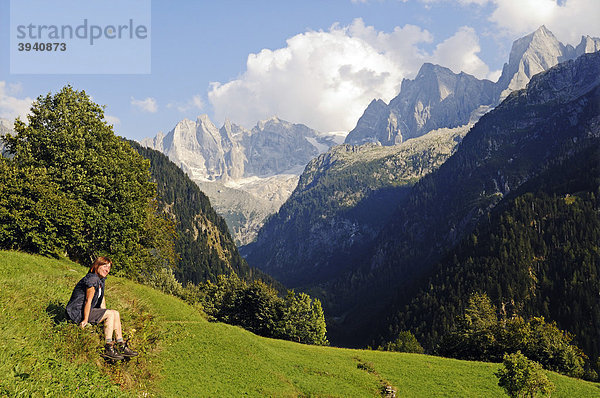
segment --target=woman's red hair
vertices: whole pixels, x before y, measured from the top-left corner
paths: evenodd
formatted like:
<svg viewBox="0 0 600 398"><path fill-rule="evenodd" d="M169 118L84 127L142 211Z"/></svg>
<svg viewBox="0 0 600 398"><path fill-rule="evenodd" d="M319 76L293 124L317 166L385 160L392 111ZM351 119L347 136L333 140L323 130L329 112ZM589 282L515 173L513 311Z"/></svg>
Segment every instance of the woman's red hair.
<svg viewBox="0 0 600 398"><path fill-rule="evenodd" d="M112 267L112 261L107 257L101 257L103 256L99 257L95 260L90 269L89 272L94 273L95 273L97 269L101 266L106 264L110 264Z"/></svg>

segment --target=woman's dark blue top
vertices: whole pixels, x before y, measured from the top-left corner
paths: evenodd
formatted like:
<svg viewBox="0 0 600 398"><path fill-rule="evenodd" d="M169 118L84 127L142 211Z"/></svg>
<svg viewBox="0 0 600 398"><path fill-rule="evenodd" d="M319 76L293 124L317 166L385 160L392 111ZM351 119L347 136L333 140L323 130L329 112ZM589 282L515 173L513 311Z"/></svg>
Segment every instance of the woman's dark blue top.
<svg viewBox="0 0 600 398"><path fill-rule="evenodd" d="M88 272L86 276L79 281L75 287L70 299L66 307L66 311L69 318L74 322L78 324L83 321L84 313L84 308L87 288L94 287L95 291L92 299L91 308L100 308L104 294L105 278L101 278L95 273Z"/></svg>

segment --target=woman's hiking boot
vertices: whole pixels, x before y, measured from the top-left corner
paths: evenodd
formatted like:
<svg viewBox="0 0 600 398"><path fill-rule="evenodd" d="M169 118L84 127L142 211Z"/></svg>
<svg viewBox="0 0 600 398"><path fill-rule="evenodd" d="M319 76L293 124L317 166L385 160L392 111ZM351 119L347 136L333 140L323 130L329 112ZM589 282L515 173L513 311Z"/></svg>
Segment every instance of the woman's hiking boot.
<svg viewBox="0 0 600 398"><path fill-rule="evenodd" d="M115 349L114 342L109 343L105 344L105 349L101 356L107 359L116 360L123 360L124 356L122 355Z"/></svg>
<svg viewBox="0 0 600 398"><path fill-rule="evenodd" d="M136 352L132 350L128 347L127 342L121 342L123 343L119 343L118 348L119 352L123 357L128 358L138 356L138 352Z"/></svg>

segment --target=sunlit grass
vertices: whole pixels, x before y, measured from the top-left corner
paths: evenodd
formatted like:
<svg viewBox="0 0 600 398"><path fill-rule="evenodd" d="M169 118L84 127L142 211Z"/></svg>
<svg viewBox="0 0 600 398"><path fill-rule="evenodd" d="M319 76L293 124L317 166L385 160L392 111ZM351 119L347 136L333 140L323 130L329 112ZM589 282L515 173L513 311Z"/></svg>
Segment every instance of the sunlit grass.
<svg viewBox="0 0 600 398"><path fill-rule="evenodd" d="M89 396L226 397L252 396L297 397L379 397L385 385L392 385L400 397L505 397L494 375L500 364L461 361L421 355L319 347L259 337L239 328L219 323L210 323L195 309L176 298L120 278L109 276L107 283L107 305L120 311L134 349L141 352L140 357L127 363L109 364L99 358L98 351L103 345L101 326L83 330L63 321L61 313L74 285L86 272L85 268L67 261L61 261L11 252L0 252L0 338L4 342L0 354L0 396ZM600 396L600 385L549 373L557 388L551 397L587 397Z"/></svg>

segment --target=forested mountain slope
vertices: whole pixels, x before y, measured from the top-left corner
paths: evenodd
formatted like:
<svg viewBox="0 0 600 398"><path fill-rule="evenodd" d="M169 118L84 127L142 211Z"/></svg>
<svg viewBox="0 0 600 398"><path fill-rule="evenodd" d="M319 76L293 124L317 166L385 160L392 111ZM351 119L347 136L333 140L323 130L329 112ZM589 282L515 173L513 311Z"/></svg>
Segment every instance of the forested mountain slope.
<svg viewBox="0 0 600 398"><path fill-rule="evenodd" d="M241 249L251 264L272 275L290 288L311 287L336 277L347 270L353 259L370 247L383 226L396 209L396 203L404 197L415 182L439 166L452 154L469 127L465 126L457 129L442 129L396 146L388 147L370 144L361 146L344 145L332 148L309 163L301 177L297 188L276 215L272 216L261 230L256 242Z"/></svg>
<svg viewBox="0 0 600 398"><path fill-rule="evenodd" d="M470 294L485 292L493 301L505 319L518 315L525 317L540 316L556 321L559 327L572 333L576 344L585 351L592 360L600 355L598 336L600 329L600 253L598 246L600 239L599 193L600 189L600 146L596 145L577 152L551 167L539 176L529 181L510 194L453 250L435 267L435 272L406 306L400 306L389 320L391 337L401 330L411 330L433 351L440 342L440 338L453 328L456 317L462 313Z"/></svg>
<svg viewBox="0 0 600 398"><path fill-rule="evenodd" d="M237 248L231 237L226 224L222 217L218 215L212 207L208 198L190 178L165 155L158 151L143 147L135 142L129 141L133 148L145 158L150 160L151 167L150 171L153 179L156 184L160 207L170 215L175 224L176 234L175 249L180 258L174 271L177 278L183 283L188 282L196 283L210 280L215 282L217 275L234 273L245 279L251 279L255 277L270 280L265 274L249 267L245 260L239 254Z"/></svg>
<svg viewBox="0 0 600 398"><path fill-rule="evenodd" d="M331 308L338 308L340 341L365 344L369 330L376 320L380 324L390 300L407 301L415 294L423 280L445 253L463 239L507 194L546 170L550 165L598 143L600 132L600 53L592 53L559 65L533 78L526 89L513 93L498 107L480 119L463 140L456 153L436 171L419 181L380 234L370 256L356 259L356 270L323 287L334 302L329 304ZM336 339L335 332L329 334L332 341Z"/></svg>

